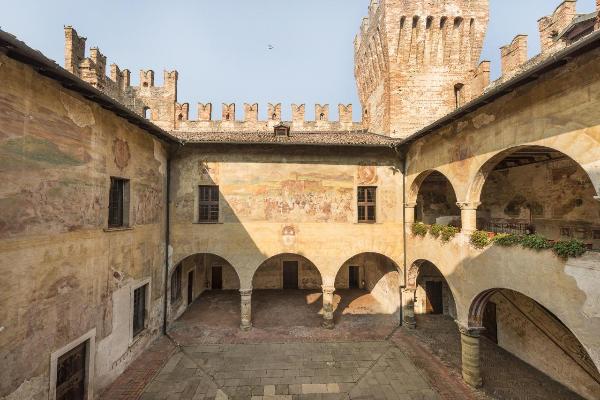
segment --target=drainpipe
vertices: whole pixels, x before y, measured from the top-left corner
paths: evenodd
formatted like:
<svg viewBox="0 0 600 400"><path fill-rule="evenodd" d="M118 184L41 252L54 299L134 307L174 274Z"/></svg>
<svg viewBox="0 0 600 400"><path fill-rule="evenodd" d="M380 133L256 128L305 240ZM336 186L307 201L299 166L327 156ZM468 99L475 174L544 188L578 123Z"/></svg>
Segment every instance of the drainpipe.
<svg viewBox="0 0 600 400"><path fill-rule="evenodd" d="M167 294L168 290L169 262L170 227L170 189L171 157L167 157L166 176L166 217L165 240L165 264L164 287L163 322L163 335L167 335L167 323L168 298Z"/></svg>
<svg viewBox="0 0 600 400"><path fill-rule="evenodd" d="M399 316L400 318L399 325L403 325L403 305L402 290L406 287L407 273L407 265L406 244L407 244L405 228L406 210L404 205L406 202L406 179L407 165L406 160L401 157L401 153L397 145L392 146L402 164L402 209L402 229L403 251L403 255L404 283L400 286L399 290L400 304L400 309Z"/></svg>

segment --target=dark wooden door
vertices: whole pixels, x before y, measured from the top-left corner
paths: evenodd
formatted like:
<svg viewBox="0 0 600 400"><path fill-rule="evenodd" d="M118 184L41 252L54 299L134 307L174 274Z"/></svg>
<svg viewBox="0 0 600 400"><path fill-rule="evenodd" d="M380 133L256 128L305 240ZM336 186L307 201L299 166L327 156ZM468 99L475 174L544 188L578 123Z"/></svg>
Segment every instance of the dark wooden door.
<svg viewBox="0 0 600 400"><path fill-rule="evenodd" d="M215 290L220 290L223 288L222 273L222 267L220 266L213 266L212 269L212 289Z"/></svg>
<svg viewBox="0 0 600 400"><path fill-rule="evenodd" d="M283 261L283 289L298 289L298 261Z"/></svg>
<svg viewBox="0 0 600 400"><path fill-rule="evenodd" d="M359 267L357 266L350 266L349 269L349 288L354 289L356 289L360 287L359 282Z"/></svg>
<svg viewBox="0 0 600 400"><path fill-rule="evenodd" d="M496 308L496 304L492 302L488 302L484 310L483 319L483 326L485 329L483 332L484 336L485 336L497 344L498 343L497 332L497 323Z"/></svg>
<svg viewBox="0 0 600 400"><path fill-rule="evenodd" d="M194 271L189 271L188 276L188 283L187 300L187 304L189 305L193 302L193 298L194 278Z"/></svg>
<svg viewBox="0 0 600 400"><path fill-rule="evenodd" d="M85 369L86 361L86 351L87 343L86 341L59 358L57 366L56 400L84 400L85 396L85 389L86 373Z"/></svg>
<svg viewBox="0 0 600 400"><path fill-rule="evenodd" d="M443 314L443 305L442 286L442 282L432 281L426 281L426 312L429 314Z"/></svg>

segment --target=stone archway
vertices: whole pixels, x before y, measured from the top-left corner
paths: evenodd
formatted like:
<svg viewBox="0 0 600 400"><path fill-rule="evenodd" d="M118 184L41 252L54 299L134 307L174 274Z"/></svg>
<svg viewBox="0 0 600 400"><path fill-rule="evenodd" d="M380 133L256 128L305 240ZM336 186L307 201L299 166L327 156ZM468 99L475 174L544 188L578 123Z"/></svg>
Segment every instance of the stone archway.
<svg viewBox="0 0 600 400"><path fill-rule="evenodd" d="M376 325L397 326L399 322L400 308L401 301L400 296L401 269L393 260L383 254L371 252L364 252L356 255L346 260L339 268L336 274L333 287L323 287L324 327L333 328L337 323L343 325L343 329L352 329L370 320L373 327Z"/></svg>
<svg viewBox="0 0 600 400"><path fill-rule="evenodd" d="M321 301L323 281L319 270L311 260L298 254L285 253L268 258L255 270L252 281L252 303L253 325L262 328L276 328L289 329L295 326L308 327L318 327L321 322Z"/></svg>
<svg viewBox="0 0 600 400"><path fill-rule="evenodd" d="M480 335L488 333L488 338L496 342L498 346L508 351L585 398L595 398L600 391L600 373L585 348L572 331L552 311L528 296L513 290L501 288L494 288L483 291L474 298L469 309L468 326L460 328L463 360L463 376L468 383L475 386L482 385L479 349ZM489 333L493 333L496 338L491 338Z"/></svg>

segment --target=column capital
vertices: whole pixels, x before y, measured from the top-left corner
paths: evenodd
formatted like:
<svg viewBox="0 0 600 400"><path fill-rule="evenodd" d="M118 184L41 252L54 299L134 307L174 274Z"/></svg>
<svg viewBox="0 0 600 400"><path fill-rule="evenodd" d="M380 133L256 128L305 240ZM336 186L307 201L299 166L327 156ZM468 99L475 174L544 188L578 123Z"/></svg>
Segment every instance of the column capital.
<svg viewBox="0 0 600 400"><path fill-rule="evenodd" d="M404 203L404 207L407 208L416 208L417 204L417 202L407 202L409 203Z"/></svg>
<svg viewBox="0 0 600 400"><path fill-rule="evenodd" d="M248 289L240 289L239 291L242 297L243 296L251 296L252 292L252 288Z"/></svg>
<svg viewBox="0 0 600 400"><path fill-rule="evenodd" d="M459 332L463 335L474 338L479 338L481 334L485 329L484 327L471 327L465 326L457 321L454 321L458 324Z"/></svg>
<svg viewBox="0 0 600 400"><path fill-rule="evenodd" d="M481 204L481 202L457 202L456 205L462 210L477 210L477 209Z"/></svg>
<svg viewBox="0 0 600 400"><path fill-rule="evenodd" d="M411 293L412 291L413 295L415 293L417 288L416 287L408 286L406 287L401 289L403 293Z"/></svg>
<svg viewBox="0 0 600 400"><path fill-rule="evenodd" d="M326 294L333 294L335 291L335 287L333 286L326 285L322 285L322 291Z"/></svg>

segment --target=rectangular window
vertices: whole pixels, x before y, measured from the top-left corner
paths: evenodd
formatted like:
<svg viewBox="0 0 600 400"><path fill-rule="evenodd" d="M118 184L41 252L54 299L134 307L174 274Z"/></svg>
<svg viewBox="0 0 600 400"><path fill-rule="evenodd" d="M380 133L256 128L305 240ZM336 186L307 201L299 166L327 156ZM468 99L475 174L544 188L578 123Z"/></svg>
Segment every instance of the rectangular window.
<svg viewBox="0 0 600 400"><path fill-rule="evenodd" d="M181 266L178 266L171 276L171 302L175 302L181 299L181 289L182 273Z"/></svg>
<svg viewBox="0 0 600 400"><path fill-rule="evenodd" d="M140 333L145 329L146 307L146 295L147 285L144 285L134 290L133 311L133 337L137 336Z"/></svg>
<svg viewBox="0 0 600 400"><path fill-rule="evenodd" d="M111 177L111 180L109 196L109 212L108 227L113 228L128 227L129 201L129 181L125 179Z"/></svg>
<svg viewBox="0 0 600 400"><path fill-rule="evenodd" d="M376 187L358 187L357 199L358 201L358 223L372 223L376 222Z"/></svg>
<svg viewBox="0 0 600 400"><path fill-rule="evenodd" d="M219 186L199 186L199 222L205 222L214 223L218 222L219 218Z"/></svg>

